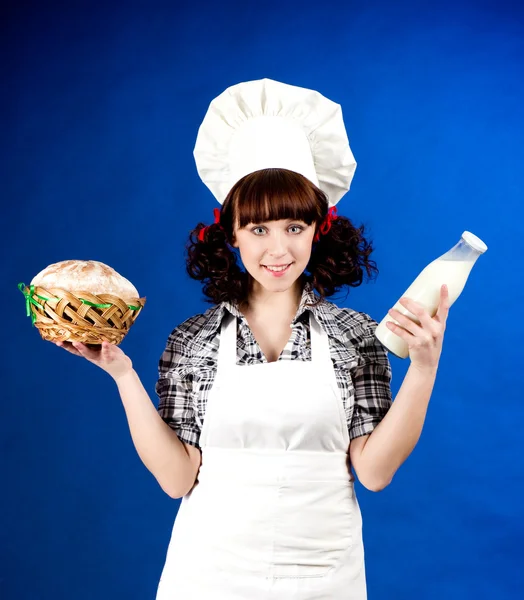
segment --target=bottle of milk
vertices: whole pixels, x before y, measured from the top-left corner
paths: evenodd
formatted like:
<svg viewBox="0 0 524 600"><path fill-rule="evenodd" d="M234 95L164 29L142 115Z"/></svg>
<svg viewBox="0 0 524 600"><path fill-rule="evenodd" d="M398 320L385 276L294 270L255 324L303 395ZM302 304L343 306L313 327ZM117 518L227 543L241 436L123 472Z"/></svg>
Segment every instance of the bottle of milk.
<svg viewBox="0 0 524 600"><path fill-rule="evenodd" d="M436 313L440 299L440 289L443 284L448 285L450 305L454 303L462 292L470 272L478 257L487 250L487 245L479 238L466 230L458 243L447 252L426 266L409 287L403 295L423 305L433 317ZM407 343L385 326L387 321L397 322L389 314L378 324L375 334L379 341L392 353L401 358L405 358L409 355ZM397 301L394 308L419 324L419 320Z"/></svg>

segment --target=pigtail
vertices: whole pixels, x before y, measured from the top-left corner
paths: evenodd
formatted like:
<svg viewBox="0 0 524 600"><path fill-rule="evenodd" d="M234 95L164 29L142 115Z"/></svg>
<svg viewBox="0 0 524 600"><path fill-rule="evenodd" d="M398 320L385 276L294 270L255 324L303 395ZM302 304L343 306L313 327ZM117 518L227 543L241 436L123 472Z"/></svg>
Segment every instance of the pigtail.
<svg viewBox="0 0 524 600"><path fill-rule="evenodd" d="M186 270L190 278L203 282L203 292L209 302L218 303L225 301L235 303L240 301L244 298L247 285L247 277L238 264L237 256L229 244L226 232L218 222L208 226L200 222L190 234L189 241L186 248L187 252Z"/></svg>
<svg viewBox="0 0 524 600"><path fill-rule="evenodd" d="M352 287L357 287L363 283L364 275L368 279L374 279L379 272L375 262L369 258L374 249L372 243L364 236L365 226L355 227L347 217L338 216L332 222L328 232L319 236L318 242L314 246L311 258L307 268L310 282L322 297L327 297L336 293L345 285Z"/></svg>

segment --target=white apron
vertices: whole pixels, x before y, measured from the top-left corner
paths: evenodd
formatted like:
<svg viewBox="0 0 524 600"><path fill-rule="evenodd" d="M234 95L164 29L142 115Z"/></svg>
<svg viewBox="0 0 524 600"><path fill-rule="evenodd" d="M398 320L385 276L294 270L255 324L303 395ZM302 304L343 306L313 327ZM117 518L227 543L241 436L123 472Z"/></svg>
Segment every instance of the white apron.
<svg viewBox="0 0 524 600"><path fill-rule="evenodd" d="M361 516L347 465L349 438L343 407L330 357L327 335L311 315L312 362L289 360L242 366L236 365L237 347L236 318L228 316L222 325L216 378L209 397L201 436L202 462L196 486L182 501L175 522L156 600L366 600L366 591Z"/></svg>

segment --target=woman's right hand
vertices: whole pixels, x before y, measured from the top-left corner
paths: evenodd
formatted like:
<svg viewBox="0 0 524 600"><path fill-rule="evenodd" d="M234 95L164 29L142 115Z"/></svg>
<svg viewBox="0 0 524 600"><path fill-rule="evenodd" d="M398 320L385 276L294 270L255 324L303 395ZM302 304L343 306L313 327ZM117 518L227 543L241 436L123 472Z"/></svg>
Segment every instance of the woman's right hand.
<svg viewBox="0 0 524 600"><path fill-rule="evenodd" d="M64 342L56 341L56 345L79 357L83 357L105 371L116 381L124 375L132 371L132 361L119 347L104 340L99 349L93 349L80 342Z"/></svg>

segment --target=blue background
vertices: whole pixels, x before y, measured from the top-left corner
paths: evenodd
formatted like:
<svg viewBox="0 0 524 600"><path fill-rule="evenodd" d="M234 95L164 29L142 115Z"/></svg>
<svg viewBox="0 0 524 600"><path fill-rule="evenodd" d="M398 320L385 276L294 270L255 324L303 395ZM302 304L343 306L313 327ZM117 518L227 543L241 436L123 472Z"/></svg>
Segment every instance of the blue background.
<svg viewBox="0 0 524 600"><path fill-rule="evenodd" d="M523 192L524 12L510 2L289 2L266 1L262 3L86 2L4 2L1 22L1 264L3 349L0 367L3 386L0 419L1 466L0 597L6 600L153 599L178 503L165 496L134 451L115 384L104 372L40 339L25 315L24 300L17 287L52 262L68 259L93 259L105 262L130 279L147 298L146 307L123 345L155 403L156 365L170 331L184 319L206 308L199 285L184 274L184 247L188 231L199 221L211 222L215 200L198 178L192 156L197 130L210 101L232 83L266 77L317 90L342 105L348 134L358 165L351 191L339 204L340 212L369 227L380 277L337 301L380 319L423 266L450 248L466 228L483 238L490 248L475 266L463 294L452 308L438 378L421 441L390 486L378 495L358 488L364 518L370 600L515 599L524 597L523 422L522 317ZM395 393L409 364L392 357Z"/></svg>

